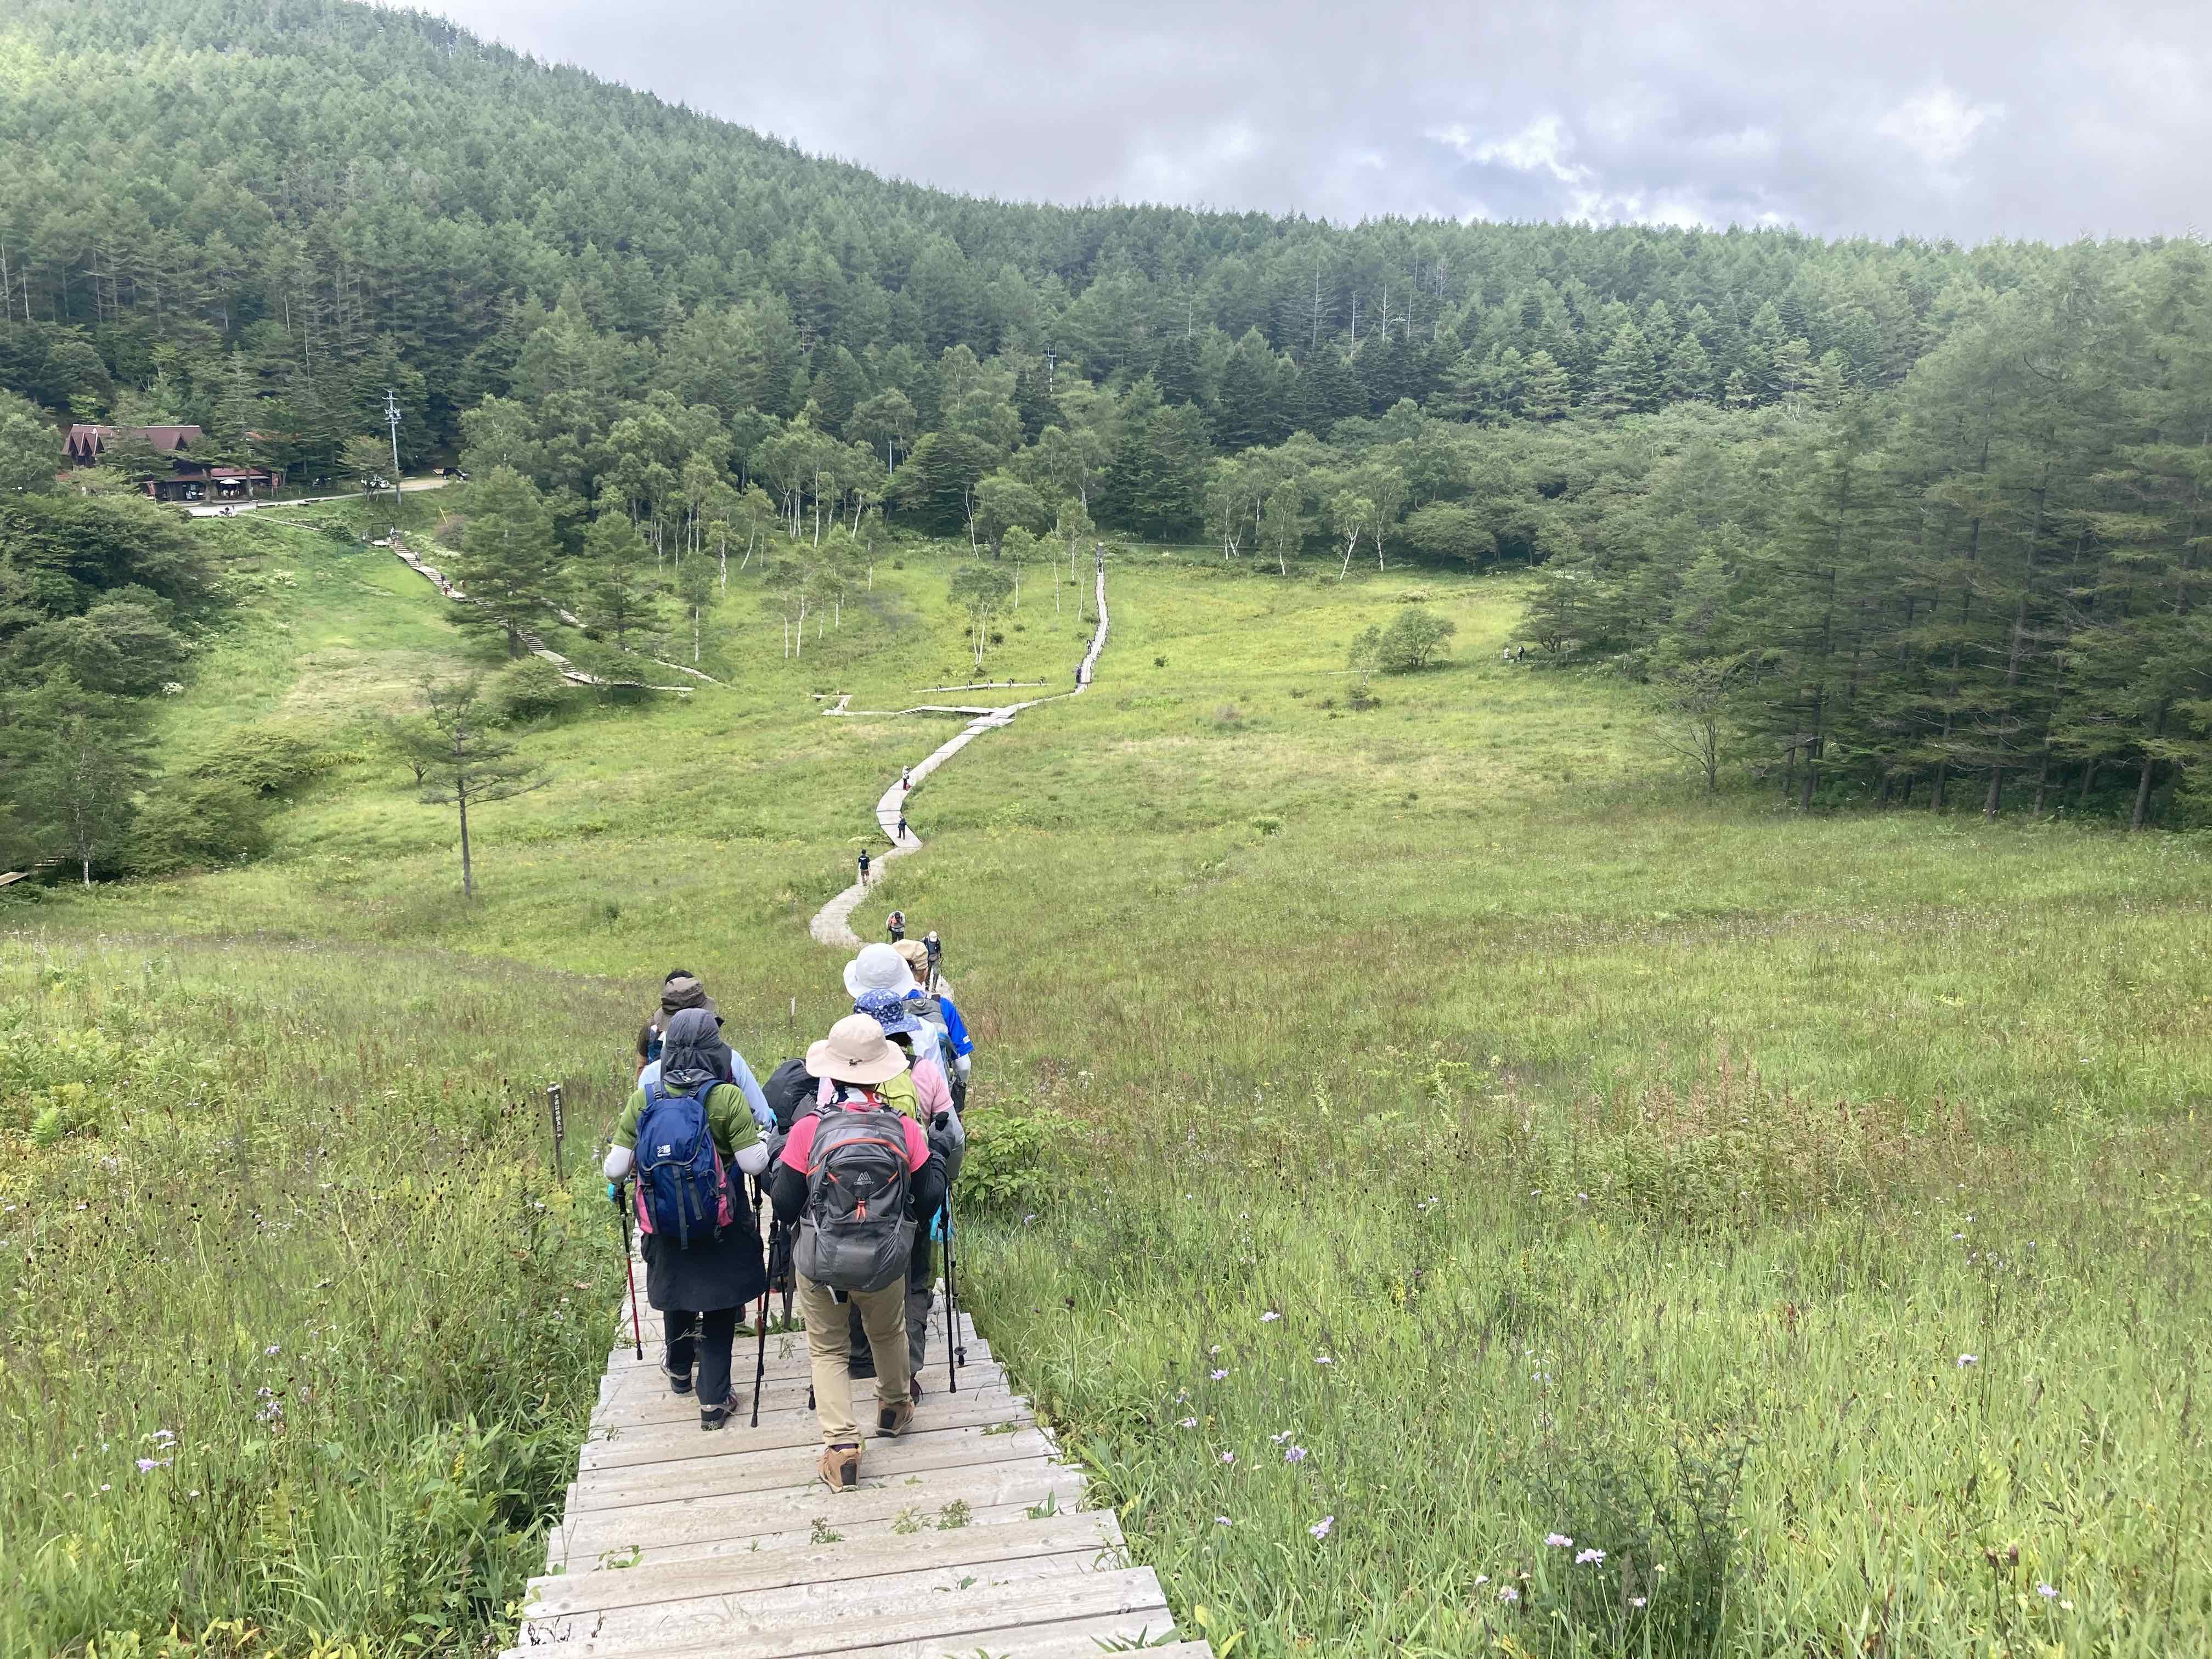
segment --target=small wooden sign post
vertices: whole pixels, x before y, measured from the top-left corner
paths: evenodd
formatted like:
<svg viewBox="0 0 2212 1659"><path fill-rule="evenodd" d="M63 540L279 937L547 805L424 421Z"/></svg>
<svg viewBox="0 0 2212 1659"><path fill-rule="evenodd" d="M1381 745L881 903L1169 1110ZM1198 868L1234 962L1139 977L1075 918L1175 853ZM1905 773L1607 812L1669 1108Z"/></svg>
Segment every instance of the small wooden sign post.
<svg viewBox="0 0 2212 1659"><path fill-rule="evenodd" d="M553 1145L553 1155L556 1180L565 1180L563 1146L565 1130L564 1104L562 1085L556 1082L547 1089Z"/></svg>

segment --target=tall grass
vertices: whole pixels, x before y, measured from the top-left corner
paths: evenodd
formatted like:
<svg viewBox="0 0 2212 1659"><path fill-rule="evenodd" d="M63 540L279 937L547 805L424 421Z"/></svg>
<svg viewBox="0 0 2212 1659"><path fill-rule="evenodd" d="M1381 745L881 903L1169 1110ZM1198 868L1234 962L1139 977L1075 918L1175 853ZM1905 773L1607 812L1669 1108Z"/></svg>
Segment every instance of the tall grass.
<svg viewBox="0 0 2212 1659"><path fill-rule="evenodd" d="M1214 1640L1247 1654L1885 1655L2173 1654L2212 1647L2212 1465L2203 1422L2209 1149L2191 1125L1987 1143L1948 1117L1916 1130L1896 1111L1816 1111L1732 1067L1632 1111L1549 1108L1476 1071L1412 1064L1376 1077L1357 1110L1299 1087L1125 1098L1064 1130L1066 1190L972 1248L972 1285L995 1343L1093 1466L1135 1540ZM1073 1085L1036 1103L1087 1109Z"/></svg>
<svg viewBox="0 0 2212 1659"><path fill-rule="evenodd" d="M541 1084L564 1077L586 1141L611 1099L622 1012L599 987L516 966L458 965L428 954L151 940L137 945L35 934L0 940L0 1133L19 1154L0 1176L0 1287L9 1312L0 1348L1 1651L31 1654L133 1651L173 1631L170 1650L228 1654L480 1650L492 1641L544 1554L538 1532L568 1478L605 1349L617 1252L603 1206L576 1200L550 1176Z"/></svg>

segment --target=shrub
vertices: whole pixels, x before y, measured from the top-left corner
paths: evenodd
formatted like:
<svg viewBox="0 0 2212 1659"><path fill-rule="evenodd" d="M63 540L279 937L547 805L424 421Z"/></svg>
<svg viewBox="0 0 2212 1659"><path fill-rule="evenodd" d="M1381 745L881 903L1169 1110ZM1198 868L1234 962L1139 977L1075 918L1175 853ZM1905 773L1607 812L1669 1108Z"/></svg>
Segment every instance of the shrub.
<svg viewBox="0 0 2212 1659"><path fill-rule="evenodd" d="M969 1146L958 1187L962 1206L983 1213L1014 1212L1040 1202L1052 1184L1051 1152L1073 1126L1067 1119L1049 1111L978 1108L966 1117Z"/></svg>
<svg viewBox="0 0 2212 1659"><path fill-rule="evenodd" d="M190 777L207 785L231 784L259 797L285 796L295 793L316 776L337 766L343 757L313 729L289 721L266 721L240 729L191 770Z"/></svg>
<svg viewBox="0 0 2212 1659"><path fill-rule="evenodd" d="M573 695L572 686L557 666L541 658L529 655L509 665L495 676L489 689L492 699L502 719L510 721L532 720L560 712L568 704Z"/></svg>
<svg viewBox="0 0 2212 1659"><path fill-rule="evenodd" d="M270 823L274 811L273 798L231 778L186 777L164 785L150 793L137 817L121 862L131 873L155 876L246 861L265 854L270 842Z"/></svg>
<svg viewBox="0 0 2212 1659"><path fill-rule="evenodd" d="M1380 666L1387 672L1414 672L1426 667L1444 653L1446 641L1457 631L1454 621L1417 605L1409 605L1400 611L1379 639Z"/></svg>

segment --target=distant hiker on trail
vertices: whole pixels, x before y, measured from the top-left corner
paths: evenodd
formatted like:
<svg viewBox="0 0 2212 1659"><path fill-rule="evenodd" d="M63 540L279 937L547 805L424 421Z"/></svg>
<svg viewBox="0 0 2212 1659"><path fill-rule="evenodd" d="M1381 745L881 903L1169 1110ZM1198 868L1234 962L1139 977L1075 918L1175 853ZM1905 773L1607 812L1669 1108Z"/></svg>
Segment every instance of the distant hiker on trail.
<svg viewBox="0 0 2212 1659"><path fill-rule="evenodd" d="M930 980L933 981L939 974L941 953L941 942L938 933L933 929L925 937Z"/></svg>
<svg viewBox="0 0 2212 1659"><path fill-rule="evenodd" d="M890 990L871 990L860 995L854 1010L875 1020L908 1061L906 1077L893 1079L881 1091L886 1102L924 1125L932 1150L944 1160L947 1188L957 1177L968 1142L945 1071L937 1054L939 1032L918 1016L918 1004ZM907 1279L906 1327L913 1400L918 1404L923 1394L922 1372L935 1275L933 1234L926 1217L917 1230ZM856 1309L849 1322L849 1371L856 1378L876 1375L872 1352ZM825 1085L821 1096L825 1103L830 1091Z"/></svg>
<svg viewBox="0 0 2212 1659"><path fill-rule="evenodd" d="M719 1035L721 1020L716 1004L706 995L697 976L679 969L664 983L662 1008L639 1038L641 1056L647 1054L650 1037L650 1057L644 1058L636 1077L636 1086L641 1089L659 1081L661 1075L660 1053L664 1039L658 1032L677 1012L700 1009L713 1018L715 1032L708 1048L717 1061L717 1074L721 1081L734 1084L740 1091L756 1125L763 1129L772 1127L775 1118L759 1084L745 1060Z"/></svg>
<svg viewBox="0 0 2212 1659"><path fill-rule="evenodd" d="M602 1169L619 1203L626 1182L640 1226L650 1304L664 1314L663 1374L677 1395L696 1394L702 1431L724 1427L732 1407L732 1347L739 1310L765 1291L765 1273L752 1209L741 1200L741 1175L762 1176L769 1160L741 1090L723 1079L718 1017L704 1007L673 1014L664 1032L659 1076L634 1092L618 1121Z"/></svg>
<svg viewBox="0 0 2212 1659"><path fill-rule="evenodd" d="M910 837L911 832L906 817L902 814L898 817L895 839L899 842L903 842Z"/></svg>
<svg viewBox="0 0 2212 1659"><path fill-rule="evenodd" d="M890 913L887 921L887 930L890 942L896 945L903 939L905 930L905 920L902 911L895 910Z"/></svg>
<svg viewBox="0 0 2212 1659"><path fill-rule="evenodd" d="M902 791L910 791L913 786L913 775L911 766L902 768Z"/></svg>
<svg viewBox="0 0 2212 1659"><path fill-rule="evenodd" d="M864 848L858 855L857 860L860 884L864 888L868 884L871 864L871 857L867 850Z"/></svg>
<svg viewBox="0 0 2212 1659"><path fill-rule="evenodd" d="M933 1152L921 1125L886 1103L886 1086L907 1072L906 1060L867 1014L841 1018L806 1054L806 1069L830 1084L830 1100L798 1119L775 1165L771 1197L778 1223L799 1225L795 1257L798 1299L805 1324L817 1417L824 1445L819 1476L836 1492L858 1488L862 1435L853 1416L843 1304L858 1307L876 1363L876 1433L895 1437L908 1426L915 1413L905 1325L906 1284L915 1231L943 1206L945 1190L943 1158Z"/></svg>

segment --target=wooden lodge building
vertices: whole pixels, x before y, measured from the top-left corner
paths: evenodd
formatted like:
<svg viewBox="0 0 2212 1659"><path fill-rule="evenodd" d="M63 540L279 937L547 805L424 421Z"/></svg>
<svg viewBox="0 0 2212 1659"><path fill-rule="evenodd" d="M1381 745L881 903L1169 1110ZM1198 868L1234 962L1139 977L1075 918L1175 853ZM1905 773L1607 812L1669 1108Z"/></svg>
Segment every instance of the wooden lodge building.
<svg viewBox="0 0 2212 1659"><path fill-rule="evenodd" d="M275 474L257 467L204 463L190 459L189 449L204 438L202 428L193 423L123 428L81 422L70 428L65 446L70 467L94 466L104 447L123 434L143 436L159 455L171 461L172 473L143 481L144 492L159 501L191 501L249 499L258 491L273 491L278 481Z"/></svg>

